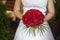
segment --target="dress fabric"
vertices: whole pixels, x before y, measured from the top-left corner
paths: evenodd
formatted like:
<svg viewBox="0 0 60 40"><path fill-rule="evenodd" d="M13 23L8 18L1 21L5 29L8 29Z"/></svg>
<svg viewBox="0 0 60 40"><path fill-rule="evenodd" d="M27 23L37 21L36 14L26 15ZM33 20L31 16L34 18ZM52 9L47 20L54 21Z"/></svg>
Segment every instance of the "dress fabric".
<svg viewBox="0 0 60 40"><path fill-rule="evenodd" d="M40 31L39 33L37 27L35 30L35 34L37 35L33 36L31 33L30 35L27 33L29 29L28 27L26 31L24 28L25 27L26 27L23 23L21 19L20 21L16 31L14 38L14 40L54 40L54 37L53 36L50 28L48 22L44 22L43 24L47 24L44 26L47 27L47 31L44 31L46 32L42 34L44 35L40 35ZM24 12L23 10L23 16L27 10L32 9L37 9L41 11L42 11L42 12L45 17L47 9L47 4L48 0L22 0L23 8Z"/></svg>

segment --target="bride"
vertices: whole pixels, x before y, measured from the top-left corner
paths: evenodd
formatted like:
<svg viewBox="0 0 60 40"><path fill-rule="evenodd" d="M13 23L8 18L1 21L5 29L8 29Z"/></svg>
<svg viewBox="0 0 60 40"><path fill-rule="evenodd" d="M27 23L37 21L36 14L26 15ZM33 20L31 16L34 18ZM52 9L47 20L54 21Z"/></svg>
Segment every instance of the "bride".
<svg viewBox="0 0 60 40"><path fill-rule="evenodd" d="M15 0L14 11L15 16L19 19L20 19L20 21L17 29L14 37L14 40L54 40L54 37L53 36L50 28L48 22L54 15L55 12L53 0ZM46 32L42 35L41 36L39 32L37 32L38 30L37 29L35 30L36 36L34 36L31 34L32 35L27 34L27 30L30 28L27 28L26 32L24 29L25 26L22 21L22 17L25 12L31 9L36 9L41 11L45 17L44 16L44 20L43 24L47 24L44 26L47 27L47 31L44 31ZM22 15L21 11L20 13L21 2L23 5L23 10L24 10Z"/></svg>

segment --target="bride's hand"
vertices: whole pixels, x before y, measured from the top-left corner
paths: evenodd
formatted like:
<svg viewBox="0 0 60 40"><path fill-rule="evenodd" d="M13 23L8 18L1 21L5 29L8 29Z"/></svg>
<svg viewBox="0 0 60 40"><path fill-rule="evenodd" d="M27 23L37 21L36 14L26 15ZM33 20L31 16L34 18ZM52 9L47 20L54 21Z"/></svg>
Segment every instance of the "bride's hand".
<svg viewBox="0 0 60 40"><path fill-rule="evenodd" d="M15 15L12 17L12 21L16 21L16 16Z"/></svg>
<svg viewBox="0 0 60 40"><path fill-rule="evenodd" d="M45 15L44 22L47 22L48 20L48 19Z"/></svg>
<svg viewBox="0 0 60 40"><path fill-rule="evenodd" d="M47 21L44 17L44 22L46 22Z"/></svg>
<svg viewBox="0 0 60 40"><path fill-rule="evenodd" d="M22 19L23 14L22 16L21 14L20 19Z"/></svg>

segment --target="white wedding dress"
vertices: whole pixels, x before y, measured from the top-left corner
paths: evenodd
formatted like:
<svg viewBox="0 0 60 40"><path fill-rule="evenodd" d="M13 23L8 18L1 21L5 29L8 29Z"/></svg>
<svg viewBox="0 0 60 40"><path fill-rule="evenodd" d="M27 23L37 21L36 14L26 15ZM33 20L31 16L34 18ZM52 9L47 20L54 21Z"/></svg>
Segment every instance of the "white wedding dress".
<svg viewBox="0 0 60 40"><path fill-rule="evenodd" d="M14 40L54 40L54 37L53 36L50 28L48 22L46 22L42 23L47 25L44 27L47 27L47 31L44 31L46 32L42 35L40 35L40 31L39 33L37 28L36 27L35 32L36 36L33 36L31 33L29 36L29 33L27 33L29 29L28 27L26 31L24 28L25 26L22 21L22 19L19 23L19 24L14 37ZM23 6L24 4L23 8L24 12L23 10L23 15L27 10L32 9L37 9L41 11L42 11L42 12L45 17L47 9L46 6L47 8L47 4L48 0L22 0Z"/></svg>

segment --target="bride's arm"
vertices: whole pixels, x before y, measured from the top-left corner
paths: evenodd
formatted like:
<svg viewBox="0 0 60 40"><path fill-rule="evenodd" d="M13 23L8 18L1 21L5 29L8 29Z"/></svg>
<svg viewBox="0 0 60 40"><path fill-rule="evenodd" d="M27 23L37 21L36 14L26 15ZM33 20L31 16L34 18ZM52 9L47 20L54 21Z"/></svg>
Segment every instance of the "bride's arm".
<svg viewBox="0 0 60 40"><path fill-rule="evenodd" d="M15 16L19 19L22 19L22 15L20 11L21 1L22 0L15 0L14 9L13 8Z"/></svg>
<svg viewBox="0 0 60 40"><path fill-rule="evenodd" d="M44 21L48 21L49 20L53 17L55 12L53 0L48 0L48 13L45 17Z"/></svg>

